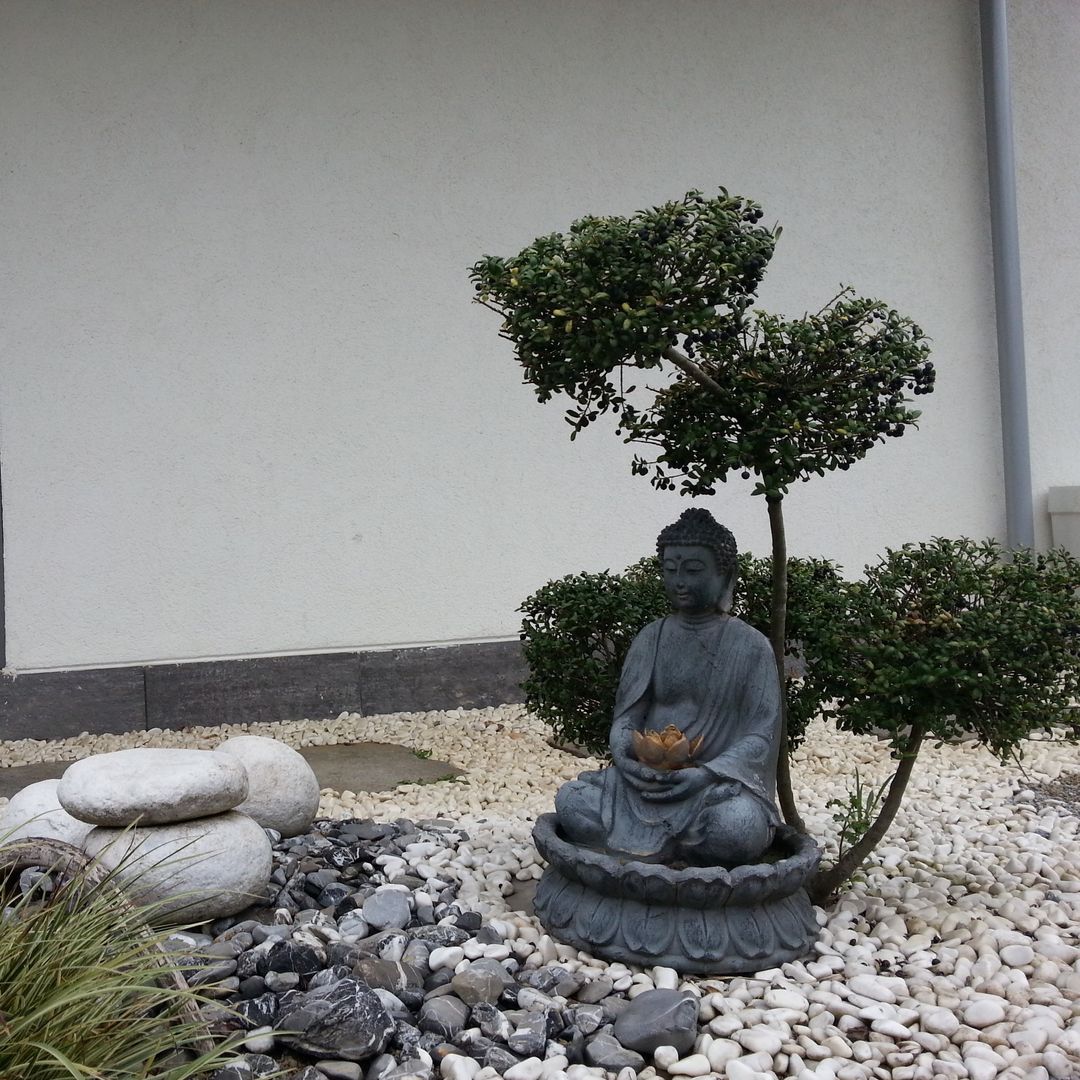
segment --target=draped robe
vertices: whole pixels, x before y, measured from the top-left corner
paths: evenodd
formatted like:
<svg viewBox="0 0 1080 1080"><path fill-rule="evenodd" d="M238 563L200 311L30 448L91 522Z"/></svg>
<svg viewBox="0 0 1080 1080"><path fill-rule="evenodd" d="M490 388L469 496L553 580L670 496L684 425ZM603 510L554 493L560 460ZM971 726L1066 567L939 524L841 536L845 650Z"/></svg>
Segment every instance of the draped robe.
<svg viewBox="0 0 1080 1080"><path fill-rule="evenodd" d="M780 731L779 681L769 640L742 621L730 616L721 624L712 657L702 656L702 685L696 713L679 724L688 740L703 739L692 764L705 769L717 780L682 800L646 800L616 767L580 774L575 792L566 791L563 808L583 813L602 832L606 849L647 858L693 857L694 848L723 859L724 837L705 834L718 829L739 829L742 822L753 819L771 842L772 830L780 819L775 803L775 777ZM656 665L670 616L647 625L633 641L622 670L610 740L614 752L621 748L632 757L630 731L655 727L649 716ZM738 792L719 794L722 781L737 781Z"/></svg>

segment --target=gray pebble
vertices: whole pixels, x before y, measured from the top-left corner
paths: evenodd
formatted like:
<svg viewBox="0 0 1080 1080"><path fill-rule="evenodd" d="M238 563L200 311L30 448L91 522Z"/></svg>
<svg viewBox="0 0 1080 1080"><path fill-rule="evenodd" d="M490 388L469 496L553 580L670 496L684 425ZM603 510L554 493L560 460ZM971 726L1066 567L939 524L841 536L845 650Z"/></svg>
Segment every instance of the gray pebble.
<svg viewBox="0 0 1080 1080"><path fill-rule="evenodd" d="M465 1002L449 994L435 998L429 997L420 1009L419 1026L423 1031L434 1033L446 1039L453 1040L464 1028L468 1019L469 1009Z"/></svg>
<svg viewBox="0 0 1080 1080"><path fill-rule="evenodd" d="M411 918L411 910L406 893L396 890L390 890L375 893L366 899L362 909L364 918L370 926L377 929L400 928L407 926Z"/></svg>
<svg viewBox="0 0 1080 1080"><path fill-rule="evenodd" d="M590 1065L597 1066L616 1073L626 1067L639 1071L645 1067L645 1060L641 1055L624 1047L613 1036L598 1034L586 1043L584 1052L585 1062Z"/></svg>
<svg viewBox="0 0 1080 1080"><path fill-rule="evenodd" d="M329 1080L362 1080L363 1071L360 1065L354 1062L335 1060L321 1060L316 1063L316 1068Z"/></svg>

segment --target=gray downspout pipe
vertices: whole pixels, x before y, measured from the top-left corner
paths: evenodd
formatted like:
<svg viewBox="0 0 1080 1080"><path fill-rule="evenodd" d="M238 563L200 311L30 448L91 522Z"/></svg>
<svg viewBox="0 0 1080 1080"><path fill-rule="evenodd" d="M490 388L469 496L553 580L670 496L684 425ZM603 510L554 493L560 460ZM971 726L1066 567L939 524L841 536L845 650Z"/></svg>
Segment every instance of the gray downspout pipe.
<svg viewBox="0 0 1080 1080"><path fill-rule="evenodd" d="M1034 547L1034 523L1022 303L1011 102L1011 87L1008 59L1006 0L980 0L982 63L993 255L1006 516L1006 541L1009 548Z"/></svg>

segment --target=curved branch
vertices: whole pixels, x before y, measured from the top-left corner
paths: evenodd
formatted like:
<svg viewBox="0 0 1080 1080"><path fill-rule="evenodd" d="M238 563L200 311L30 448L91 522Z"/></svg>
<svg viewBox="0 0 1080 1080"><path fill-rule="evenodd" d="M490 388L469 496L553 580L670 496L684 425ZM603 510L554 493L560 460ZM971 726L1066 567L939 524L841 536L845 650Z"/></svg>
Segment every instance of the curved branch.
<svg viewBox="0 0 1080 1080"><path fill-rule="evenodd" d="M724 396L724 389L702 369L685 355L673 347L669 346L663 351L662 355L691 378L707 389L718 395Z"/></svg>
<svg viewBox="0 0 1080 1080"><path fill-rule="evenodd" d="M812 880L808 889L812 902L822 905L858 868L884 837L898 811L911 775L917 755L926 731L918 725L912 725L911 733L907 743L901 753L900 763L891 781L888 792L877 818L859 841L839 858L835 864L820 871Z"/></svg>
<svg viewBox="0 0 1080 1080"><path fill-rule="evenodd" d="M819 317L842 297L848 294L854 294L855 289L851 286L843 286L839 292L816 312L813 317Z"/></svg>

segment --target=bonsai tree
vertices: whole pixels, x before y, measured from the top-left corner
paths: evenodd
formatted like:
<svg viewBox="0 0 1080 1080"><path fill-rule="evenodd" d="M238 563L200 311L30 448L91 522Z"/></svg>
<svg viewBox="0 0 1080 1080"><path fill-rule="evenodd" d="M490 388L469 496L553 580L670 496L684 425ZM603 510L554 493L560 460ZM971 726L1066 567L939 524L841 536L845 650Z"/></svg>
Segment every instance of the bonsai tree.
<svg viewBox="0 0 1080 1080"><path fill-rule="evenodd" d="M1002 760L1016 754L1019 744L1035 730L1057 730L1073 739L1080 735L1080 721L1073 703L1080 694L1080 562L1061 549L1040 555L1027 550L1008 552L993 541L937 539L888 551L878 564L867 568L865 581L845 585L847 618L821 625L814 662L833 699L824 704L840 728L859 733L885 732L898 765L881 798L877 815L831 867L823 869L812 884L811 898L820 903L848 879L881 840L897 813L921 747L928 740L947 740L970 733Z"/></svg>
<svg viewBox="0 0 1080 1080"><path fill-rule="evenodd" d="M654 446L653 457L635 456L632 468L660 489L676 489L690 496L710 495L732 472L759 477L753 493L766 496L772 540L771 642L782 683L787 636L787 562L782 500L792 483L835 468L847 469L878 441L901 434L918 419L905 394L931 391L935 374L921 329L879 301L857 298L846 289L815 314L791 321L750 308L781 229L759 226L763 214L758 204L722 190L711 200L699 192L627 217L588 217L572 224L569 234L542 236L511 259L485 256L471 270L478 301L503 316L502 334L514 343L517 358L541 403L561 392L573 403L566 413L572 438L606 412L613 412L624 441ZM785 707L777 793L786 820L802 825L791 793ZM653 392L627 385L626 369L664 370L670 380Z"/></svg>

